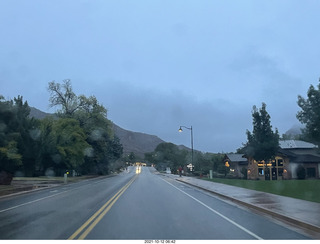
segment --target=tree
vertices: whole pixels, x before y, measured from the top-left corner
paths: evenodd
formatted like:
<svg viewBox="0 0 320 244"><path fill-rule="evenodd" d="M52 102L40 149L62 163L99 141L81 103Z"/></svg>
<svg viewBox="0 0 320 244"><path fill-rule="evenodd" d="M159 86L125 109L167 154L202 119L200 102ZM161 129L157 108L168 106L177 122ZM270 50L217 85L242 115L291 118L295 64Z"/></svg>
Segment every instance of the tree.
<svg viewBox="0 0 320 244"><path fill-rule="evenodd" d="M109 141L109 152L110 150L109 157L112 159L118 159L122 157L123 153L123 147L120 141L119 137L115 136L114 136L113 140Z"/></svg>
<svg viewBox="0 0 320 244"><path fill-rule="evenodd" d="M35 144L36 144L34 131L39 122L32 118L29 118L30 109L27 102L23 102L23 96L19 96L10 101L5 101L2 96L0 99L0 171L2 171L2 181L0 178L0 184L10 184L12 179L13 174L17 171L23 171L28 174L32 175L34 171L36 158L35 155Z"/></svg>
<svg viewBox="0 0 320 244"><path fill-rule="evenodd" d="M54 82L56 81L49 82L48 90L51 94L50 99L49 97L50 106L53 107L57 106L61 106L61 110L60 112L68 116L71 116L78 108L82 106L82 100L78 97L76 95L72 90L71 81L68 79L64 80L62 84L58 83Z"/></svg>
<svg viewBox="0 0 320 244"><path fill-rule="evenodd" d="M87 139L86 138L87 143L91 145L92 150L86 156L85 162L81 168L82 173L95 173L104 174L108 172L108 165L113 159L113 147L112 142L114 139L114 134L112 130L112 125L110 121L106 118L107 110L103 106L98 103L97 99L93 95L88 98L81 94L80 99L82 104L74 113L72 117L79 121L80 126L84 131L86 133Z"/></svg>
<svg viewBox="0 0 320 244"><path fill-rule="evenodd" d="M60 118L72 118L78 121L86 136L86 142L90 145L90 149L87 149L85 155L85 161L79 169L84 173L96 173L103 174L109 172L108 165L121 157L123 150L119 140L116 138L112 129L112 122L107 119L107 109L99 103L95 96L87 97L83 95L78 96L73 92L70 80L64 80L62 84L57 83L53 81L49 83L48 89L51 94L49 101L50 101L51 106L60 106L61 108L58 114Z"/></svg>
<svg viewBox="0 0 320 244"><path fill-rule="evenodd" d="M132 165L136 160L136 157L134 153L135 152L131 152L128 156L129 161Z"/></svg>
<svg viewBox="0 0 320 244"><path fill-rule="evenodd" d="M5 101L1 96L0 105L0 184L11 184L13 174L18 167L22 165L22 155L18 152L17 143L18 138L19 134L14 128L14 124L16 121L16 117L14 112L12 108L14 103L11 101Z"/></svg>
<svg viewBox="0 0 320 244"><path fill-rule="evenodd" d="M61 170L65 170L78 169L84 162L85 152L90 149L90 145L86 141L86 136L83 130L80 126L78 121L74 119L70 118L63 118L65 119L60 119L54 122L53 127L52 133L54 133L55 142L56 146L56 156L60 159L55 162L56 164L56 168Z"/></svg>
<svg viewBox="0 0 320 244"><path fill-rule="evenodd" d="M186 154L184 150L179 150L178 146L172 143L161 143L156 147L155 152L156 156L157 154L157 161L163 163L167 163L169 168L170 167L172 172L176 172L177 169L185 164Z"/></svg>
<svg viewBox="0 0 320 244"><path fill-rule="evenodd" d="M279 148L279 134L277 128L275 132L272 131L272 127L270 123L270 116L266 110L266 104L262 102L262 107L258 110L255 105L252 112L253 122L253 132L247 131L247 142L245 146L245 153L250 157L251 157L257 161L263 161L261 160L267 161L273 159Z"/></svg>
<svg viewBox="0 0 320 244"><path fill-rule="evenodd" d="M23 96L19 96L14 99L13 111L14 111L16 117L15 121L14 126L19 135L17 139L17 145L19 153L22 155L22 160L23 166L21 169L26 176L34 176L36 169L36 156L38 148L37 137L37 129L39 125L39 121L34 118L29 117L30 112L30 108L27 101L23 102Z"/></svg>
<svg viewBox="0 0 320 244"><path fill-rule="evenodd" d="M305 129L302 130L303 134L307 140L309 140L314 143L320 146L320 78L319 80L318 89L316 89L312 84L310 87L307 93L308 98L306 99L299 95L298 98L298 105L301 109L302 110L297 113L297 118L301 123L306 125Z"/></svg>
<svg viewBox="0 0 320 244"><path fill-rule="evenodd" d="M57 156L57 147L56 132L55 134L53 130L55 121L52 117L47 117L49 118L45 118L40 121L39 130L40 134L38 138L38 142L40 146L38 147L37 156L37 167L39 171L42 174L46 175L47 172L51 171L52 173L55 168L57 171L57 166L60 162L54 161L60 156Z"/></svg>

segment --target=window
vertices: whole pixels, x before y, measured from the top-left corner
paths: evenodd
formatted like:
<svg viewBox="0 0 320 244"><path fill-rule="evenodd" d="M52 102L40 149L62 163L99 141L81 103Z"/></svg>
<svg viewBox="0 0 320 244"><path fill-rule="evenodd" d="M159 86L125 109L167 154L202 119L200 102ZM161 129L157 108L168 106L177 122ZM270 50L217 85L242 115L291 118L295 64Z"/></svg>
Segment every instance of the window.
<svg viewBox="0 0 320 244"><path fill-rule="evenodd" d="M259 168L258 171L259 169L259 176L260 176L264 175L264 171L263 168Z"/></svg>
<svg viewBox="0 0 320 244"><path fill-rule="evenodd" d="M315 178L316 176L316 172L315 168L307 168L307 177L310 178Z"/></svg>
<svg viewBox="0 0 320 244"><path fill-rule="evenodd" d="M278 176L282 176L283 174L283 168L278 168Z"/></svg>

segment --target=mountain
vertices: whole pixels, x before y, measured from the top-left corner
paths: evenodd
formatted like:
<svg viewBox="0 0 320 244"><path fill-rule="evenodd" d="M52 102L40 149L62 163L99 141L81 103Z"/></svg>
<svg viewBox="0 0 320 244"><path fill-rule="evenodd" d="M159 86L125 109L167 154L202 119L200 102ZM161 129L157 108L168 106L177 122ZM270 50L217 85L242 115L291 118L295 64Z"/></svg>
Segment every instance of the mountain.
<svg viewBox="0 0 320 244"><path fill-rule="evenodd" d="M292 138L292 139L302 134L302 131L301 131L304 127L304 126L300 124L296 124L292 126L289 130L285 132L285 134L288 138Z"/></svg>
<svg viewBox="0 0 320 244"><path fill-rule="evenodd" d="M124 129L113 123L113 127L115 135L119 138L122 145L123 145L123 149L124 155L129 154L132 152L137 156L143 158L145 153L149 152L153 152L159 144L164 142L163 140L156 136L138 132L134 132ZM48 116L55 116L52 114L43 112L40 110L30 106L31 111L30 112L30 116L38 119L42 119Z"/></svg>
<svg viewBox="0 0 320 244"><path fill-rule="evenodd" d="M55 116L54 114L46 113L36 108L32 107L30 107L30 115L28 116L33 117L37 119L44 119L46 117L51 116Z"/></svg>
<svg viewBox="0 0 320 244"><path fill-rule="evenodd" d="M144 158L144 153L149 152L153 152L155 149L159 144L164 142L163 140L156 136L138 132L134 132L127 130L124 129L120 127L115 124L113 124L113 128L116 136L119 137L121 143L122 143L124 151L124 154L129 154L132 152L137 156Z"/></svg>

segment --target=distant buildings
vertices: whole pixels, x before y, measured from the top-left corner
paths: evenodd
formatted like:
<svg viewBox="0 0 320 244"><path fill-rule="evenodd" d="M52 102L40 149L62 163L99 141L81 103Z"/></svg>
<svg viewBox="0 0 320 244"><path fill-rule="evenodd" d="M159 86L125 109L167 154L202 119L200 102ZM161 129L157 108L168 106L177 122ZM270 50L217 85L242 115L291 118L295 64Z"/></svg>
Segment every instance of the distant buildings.
<svg viewBox="0 0 320 244"><path fill-rule="evenodd" d="M298 171L303 170L306 178L320 178L320 152L317 146L311 143L297 140L284 140L280 142L280 148L274 160L267 162L261 161L257 162L252 158L247 158L242 154L226 154L224 160L229 164L230 173L237 177L243 177L243 167L247 168L247 179L260 180L277 180L294 179L298 178Z"/></svg>
<svg viewBox="0 0 320 244"><path fill-rule="evenodd" d="M224 157L224 161L225 165L228 165L225 167L229 167L229 174L237 178L243 178L244 176L242 172L243 172L243 167L246 171L248 166L248 162L247 158L243 158L244 154L226 154Z"/></svg>

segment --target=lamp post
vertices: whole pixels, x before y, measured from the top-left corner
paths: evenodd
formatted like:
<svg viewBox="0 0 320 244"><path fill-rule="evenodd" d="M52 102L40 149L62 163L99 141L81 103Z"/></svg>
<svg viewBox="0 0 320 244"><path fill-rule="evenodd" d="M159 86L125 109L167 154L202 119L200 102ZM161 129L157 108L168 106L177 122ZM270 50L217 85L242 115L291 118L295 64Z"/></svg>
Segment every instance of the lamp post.
<svg viewBox="0 0 320 244"><path fill-rule="evenodd" d="M180 126L179 131L180 132L184 131L182 129L182 127L187 129L191 131L191 143L192 157L192 166L194 166L193 161L194 161L193 154L193 131L192 126L189 128L185 126Z"/></svg>

